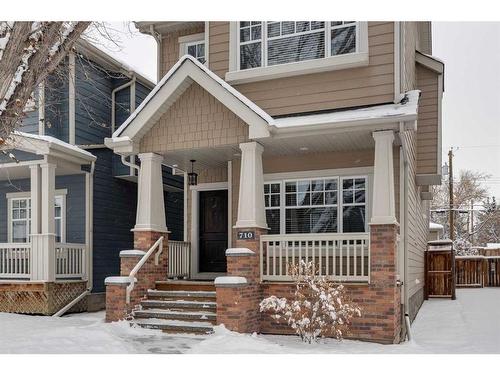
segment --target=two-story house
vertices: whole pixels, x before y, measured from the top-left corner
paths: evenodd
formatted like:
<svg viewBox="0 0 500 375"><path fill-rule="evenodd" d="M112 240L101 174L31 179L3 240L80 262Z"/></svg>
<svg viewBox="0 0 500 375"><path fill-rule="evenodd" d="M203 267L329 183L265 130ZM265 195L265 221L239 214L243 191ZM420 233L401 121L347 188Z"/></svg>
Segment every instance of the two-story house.
<svg viewBox="0 0 500 375"><path fill-rule="evenodd" d="M104 277L119 270L119 251L133 247L133 234L129 231L136 221L137 171L134 163L123 164L120 158L104 145L104 139L112 134L145 98L154 86L152 82L84 40L79 40L74 49L58 68L34 94L35 104L29 108L18 129L1 148L11 153L14 157L3 156L0 162L0 311L43 314L53 314L80 295L87 298L76 307L95 309L104 308ZM168 167L163 166L163 201L172 208L167 219L174 239L182 239L183 178L172 176Z"/></svg>
<svg viewBox="0 0 500 375"><path fill-rule="evenodd" d="M293 290L287 266L303 261L314 261L318 272L344 284L352 297L362 308L362 316L353 322L351 337L388 343L399 342L409 321L414 319L423 301L424 257L429 228L428 201L432 198L428 188L441 182L441 105L444 65L432 56L430 22L278 21L244 21L238 22L138 22L139 30L156 38L158 45L159 83L136 110L105 143L121 156L141 159L137 220L134 227L135 247L143 251L132 264L129 256L122 258L122 277L107 278L107 320L121 319L139 302L143 310L133 312L138 325L172 331L210 332L214 322L240 332L285 333L290 330L259 311L259 300L270 295L290 296ZM183 251L167 252L169 237L166 220L171 207L162 203L161 164L188 172L185 194L184 228L186 240ZM184 266L191 281L165 281L167 262ZM130 270L140 260L150 268L129 275Z"/></svg>

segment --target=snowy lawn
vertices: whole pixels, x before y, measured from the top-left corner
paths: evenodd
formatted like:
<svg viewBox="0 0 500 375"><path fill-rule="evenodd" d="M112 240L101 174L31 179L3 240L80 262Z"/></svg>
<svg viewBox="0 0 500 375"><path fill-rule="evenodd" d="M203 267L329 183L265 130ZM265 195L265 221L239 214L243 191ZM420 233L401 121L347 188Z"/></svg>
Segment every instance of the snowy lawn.
<svg viewBox="0 0 500 375"><path fill-rule="evenodd" d="M457 300L431 300L424 303L412 328L414 338L413 342L399 345L383 345L347 340L340 342L332 340L323 340L319 343L310 345L302 343L297 337L291 336L257 335L246 335L230 332L218 326L215 334L204 338L190 336L168 335L156 331L130 327L124 322L109 324L103 322L104 312L77 314L61 318L37 317L0 313L0 353L333 353L500 353L500 288L485 288L483 289L457 289Z"/></svg>

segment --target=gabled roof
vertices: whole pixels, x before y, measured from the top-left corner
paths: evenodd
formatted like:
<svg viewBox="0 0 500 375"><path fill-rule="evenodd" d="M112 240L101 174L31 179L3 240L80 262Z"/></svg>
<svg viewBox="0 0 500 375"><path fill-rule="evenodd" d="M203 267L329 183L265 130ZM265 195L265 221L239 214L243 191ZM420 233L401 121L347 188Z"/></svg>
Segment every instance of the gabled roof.
<svg viewBox="0 0 500 375"><path fill-rule="evenodd" d="M273 120L268 114L194 58L186 54L177 62L150 93L140 105L129 117L113 134L113 138L120 138L127 137L132 141L140 139L159 119L194 81L198 84L249 125L249 138L260 138L270 136L267 126L271 124Z"/></svg>
<svg viewBox="0 0 500 375"><path fill-rule="evenodd" d="M45 135L39 135L15 131L9 136L9 137L4 145L2 145L2 148L7 149L13 149L13 148L38 155L50 155L57 156L82 165L95 161L97 158L92 154L74 145L72 145L54 137Z"/></svg>
<svg viewBox="0 0 500 375"><path fill-rule="evenodd" d="M445 65L444 62L437 58L433 56L424 53L417 50L415 56L416 62L439 74L444 74L444 69Z"/></svg>

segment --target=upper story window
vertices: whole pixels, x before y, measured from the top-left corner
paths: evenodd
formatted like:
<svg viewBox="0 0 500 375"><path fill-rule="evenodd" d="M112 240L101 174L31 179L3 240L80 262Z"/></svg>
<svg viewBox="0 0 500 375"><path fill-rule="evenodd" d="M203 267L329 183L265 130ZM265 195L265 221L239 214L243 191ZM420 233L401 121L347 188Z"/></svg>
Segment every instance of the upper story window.
<svg viewBox="0 0 500 375"><path fill-rule="evenodd" d="M198 33L200 34L186 35L188 36L179 37L179 52L180 57L186 54L192 56L197 59L200 63L205 64L207 60L206 56L205 39L204 33Z"/></svg>
<svg viewBox="0 0 500 375"><path fill-rule="evenodd" d="M368 65L368 35L366 22L345 21L241 21L232 23L230 33L230 68L226 76L226 80L236 83L266 79L278 78L290 75L304 74L364 65Z"/></svg>
<svg viewBox="0 0 500 375"><path fill-rule="evenodd" d="M353 21L326 22L318 21L285 21L281 22L273 21L264 22L258 21L241 21L239 25L239 69L242 70L259 67L277 65L316 59L356 52L357 23Z"/></svg>

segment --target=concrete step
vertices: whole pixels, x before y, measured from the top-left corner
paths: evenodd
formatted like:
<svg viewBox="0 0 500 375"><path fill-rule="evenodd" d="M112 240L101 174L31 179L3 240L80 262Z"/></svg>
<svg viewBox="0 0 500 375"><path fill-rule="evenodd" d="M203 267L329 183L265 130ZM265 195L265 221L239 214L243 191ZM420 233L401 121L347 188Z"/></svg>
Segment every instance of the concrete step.
<svg viewBox="0 0 500 375"><path fill-rule="evenodd" d="M169 290L196 291L215 291L215 286L213 281L203 281L181 280L167 280L163 281L156 281L156 289L158 290L171 291Z"/></svg>
<svg viewBox="0 0 500 375"><path fill-rule="evenodd" d="M213 325L208 322L190 322L175 320L158 319L154 318L148 319L135 319L131 324L144 328L161 330L167 333L178 333L201 334L208 334L213 333Z"/></svg>
<svg viewBox="0 0 500 375"><path fill-rule="evenodd" d="M166 300L171 301L175 300L192 301L210 301L215 302L216 295L216 291L194 291L176 290L172 291L152 290L148 290L147 294L148 300L154 299L155 300Z"/></svg>
<svg viewBox="0 0 500 375"><path fill-rule="evenodd" d="M206 301L192 301L174 300L170 301L162 300L141 300L141 305L144 310L151 309L166 309L180 311L205 311L216 312L216 302Z"/></svg>
<svg viewBox="0 0 500 375"><path fill-rule="evenodd" d="M133 312L134 318L150 318L165 319L191 322L195 321L204 322L216 322L216 312L200 311L176 311L160 309L147 309L145 310L136 310Z"/></svg>

